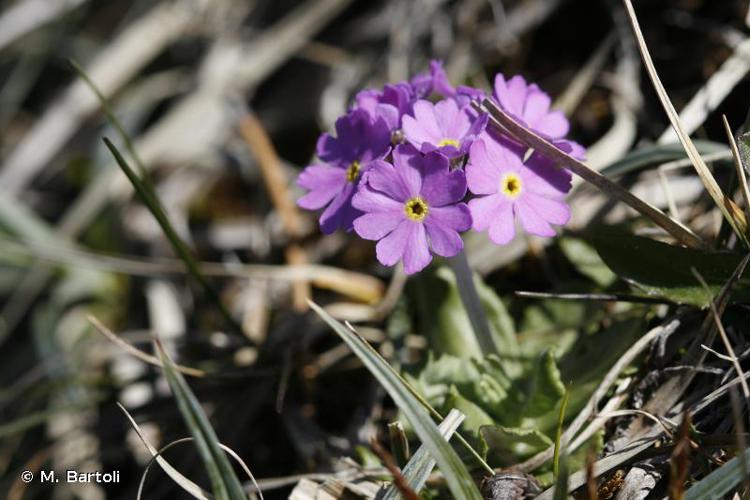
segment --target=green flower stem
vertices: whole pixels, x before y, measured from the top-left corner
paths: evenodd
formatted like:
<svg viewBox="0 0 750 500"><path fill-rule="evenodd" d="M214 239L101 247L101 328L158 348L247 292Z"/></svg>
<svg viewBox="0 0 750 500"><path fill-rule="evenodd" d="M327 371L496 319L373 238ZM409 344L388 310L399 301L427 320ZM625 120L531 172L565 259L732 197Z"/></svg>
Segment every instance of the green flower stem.
<svg viewBox="0 0 750 500"><path fill-rule="evenodd" d="M448 259L449 264L456 278L457 287L463 304L472 326L476 340L484 355L491 354L499 354L498 350L493 338L485 310L481 302L465 252L463 250L455 256Z"/></svg>

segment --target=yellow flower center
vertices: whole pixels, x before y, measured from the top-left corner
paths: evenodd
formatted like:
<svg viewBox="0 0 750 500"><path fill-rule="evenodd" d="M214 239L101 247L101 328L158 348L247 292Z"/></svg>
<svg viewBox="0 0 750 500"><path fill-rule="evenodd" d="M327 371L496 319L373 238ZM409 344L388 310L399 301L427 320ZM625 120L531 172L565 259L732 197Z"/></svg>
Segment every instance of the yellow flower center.
<svg viewBox="0 0 750 500"><path fill-rule="evenodd" d="M360 167L360 163L357 159L351 163L347 169L346 173L346 177L348 182L352 183L356 181L359 175Z"/></svg>
<svg viewBox="0 0 750 500"><path fill-rule="evenodd" d="M460 147L460 142L454 139L446 138L440 141L437 146L440 147L448 146L452 146L456 148Z"/></svg>
<svg viewBox="0 0 750 500"><path fill-rule="evenodd" d="M520 178L517 174L513 173L508 173L503 176L500 184L501 190L508 198L513 199L517 198L521 194L522 188L522 183Z"/></svg>
<svg viewBox="0 0 750 500"><path fill-rule="evenodd" d="M427 215L429 211L429 208L426 202L421 198L421 197L417 196L410 199L405 203L404 207L404 211L407 217L410 219L418 222L424 219Z"/></svg>

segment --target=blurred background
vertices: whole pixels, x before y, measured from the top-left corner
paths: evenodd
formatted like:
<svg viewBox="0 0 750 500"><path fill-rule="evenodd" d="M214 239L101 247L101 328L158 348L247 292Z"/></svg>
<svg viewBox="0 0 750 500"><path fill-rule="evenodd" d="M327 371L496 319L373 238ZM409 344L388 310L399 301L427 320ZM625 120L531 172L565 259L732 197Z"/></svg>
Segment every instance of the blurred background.
<svg viewBox="0 0 750 500"><path fill-rule="evenodd" d="M361 332L387 355L407 361L420 358L425 338L410 331L396 341L394 321L406 279L376 264L373 245L346 234L320 237L315 215L298 211L295 175L312 160L316 138L345 112L357 90L406 79L428 69L430 59L442 59L451 81L489 89L495 73L522 74L548 91L572 120L572 138L589 147L589 164L597 169L612 164L638 145L670 141L666 119L647 80L619 0L7 0L0 3L0 478L0 490L6 498L134 498L149 455L116 403L124 405L156 448L189 435L160 370L137 358L152 354L151 335L155 332L178 363L201 371L188 379L222 441L244 459L271 498L286 498L303 473L313 478L335 470L355 472L367 460L369 438L380 436L395 412L378 385L306 305L310 297L336 317L361 323ZM723 141L722 112L735 127L745 120L750 92L746 0L666 0L636 3L639 18L664 84L678 109L694 103L685 120L695 137ZM500 250L481 236L467 241L470 262L505 300L517 289L548 290L581 275L566 269L561 249L521 238ZM142 163L175 230L200 262L208 287L193 279L101 140L108 136L133 166ZM623 177L624 184L661 208L677 210L708 203L698 180L675 168L668 173L671 190L662 189L661 173L654 171ZM572 233L596 221L619 222L631 214L582 185L572 194ZM120 483L109 485L42 484L19 482L20 470L120 471ZM201 461L192 444L180 444L166 453L168 461L199 484L208 485ZM146 498L180 498L184 493L156 467L145 482ZM134 158L95 94L68 62L76 61L104 96L139 154ZM690 210L681 214L698 230L717 226L716 212ZM520 318L528 301L512 297L511 313ZM92 325L92 316L113 333L109 338ZM714 82L710 96L695 100L709 80Z"/></svg>

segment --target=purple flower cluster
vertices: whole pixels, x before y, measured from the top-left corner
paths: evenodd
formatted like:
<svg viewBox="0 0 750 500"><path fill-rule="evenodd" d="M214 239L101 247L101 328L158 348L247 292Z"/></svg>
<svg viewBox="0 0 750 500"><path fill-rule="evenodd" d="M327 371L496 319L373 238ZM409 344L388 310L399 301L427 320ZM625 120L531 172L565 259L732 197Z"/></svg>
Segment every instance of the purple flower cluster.
<svg viewBox="0 0 750 500"><path fill-rule="evenodd" d="M553 225L565 225L571 216L564 198L571 185L570 173L512 138L487 127L488 116L476 110L471 102L483 99L486 93L476 88L451 85L440 63L434 60L429 71L418 75L410 81L385 85L382 90L367 89L357 94L353 108L336 122L336 135L323 134L316 145L319 162L304 168L297 183L308 191L298 202L299 206L311 210L324 209L320 218L321 231L330 233L338 229L353 230L362 238L376 241L377 259L390 267L402 260L406 274L417 273L430 263L433 254L451 258L463 249L461 233L468 230L487 231L490 240L499 245L507 244L515 237L517 224L530 234L541 236L555 236ZM551 97L519 75L508 80L497 74L491 99L516 120L571 155L583 159L585 149L567 138L569 124L562 112L551 110Z"/></svg>

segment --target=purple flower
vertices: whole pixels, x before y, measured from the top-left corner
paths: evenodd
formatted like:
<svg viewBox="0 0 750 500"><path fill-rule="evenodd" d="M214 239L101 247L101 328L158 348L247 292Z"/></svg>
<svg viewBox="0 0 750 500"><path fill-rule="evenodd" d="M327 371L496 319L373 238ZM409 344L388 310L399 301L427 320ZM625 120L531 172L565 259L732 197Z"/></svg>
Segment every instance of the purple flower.
<svg viewBox="0 0 750 500"><path fill-rule="evenodd" d="M430 73L432 80L432 87L435 92L444 97L451 97L456 94L456 90L451 84L443 68L442 61L436 60L430 61Z"/></svg>
<svg viewBox="0 0 750 500"><path fill-rule="evenodd" d="M528 84L522 76L517 75L506 81L502 74L497 74L495 79L493 97L496 102L507 112L523 125L549 140L557 147L577 159L581 160L585 159L585 149L580 145L565 138L569 130L569 122L562 112L550 110L551 98L535 84Z"/></svg>
<svg viewBox="0 0 750 500"><path fill-rule="evenodd" d="M569 130L569 122L561 111L550 111L551 101L550 97L535 84L528 84L522 76L516 75L507 82L502 74L497 74L495 79L493 97L501 107L526 127L549 139L560 139L565 137Z"/></svg>
<svg viewBox="0 0 750 500"><path fill-rule="evenodd" d="M466 172L469 190L478 196L469 202L474 229L478 231L489 230L489 238L496 244L503 245L511 241L515 235L515 221L518 220L527 233L549 237L556 234L551 224L562 225L567 223L570 217L570 209L563 199L570 187L570 173L556 167L545 157L535 153L524 163L518 148L504 144L486 133L471 146Z"/></svg>
<svg viewBox="0 0 750 500"><path fill-rule="evenodd" d="M407 141L424 153L438 151L450 158L465 154L471 144L487 125L487 114L476 115L468 105L460 107L454 99L446 99L435 104L422 100L415 102L413 112L414 116L406 115L402 120L404 135Z"/></svg>
<svg viewBox="0 0 750 500"><path fill-rule="evenodd" d="M370 89L359 92L355 98L356 107L367 111L374 120L381 116L385 120L391 130L398 129L401 125L401 118L407 113L411 112L413 104L416 99L413 94L411 86L406 81L394 84L389 84L385 85L382 91Z"/></svg>
<svg viewBox="0 0 750 500"><path fill-rule="evenodd" d="M417 99L428 98L434 89L434 75L430 72L423 72L414 76L409 83L412 95Z"/></svg>
<svg viewBox="0 0 750 500"><path fill-rule="evenodd" d="M456 255L464 246L459 232L467 230L471 227L471 216L467 205L462 202L467 190L465 174L460 170L450 170L448 158L435 152L424 155L409 145L398 145L393 152L393 164L383 161L375 161L364 177L362 185L353 199L353 206L365 213L354 221L354 229L362 238L379 241L376 247L377 258L383 265L392 266L402 259L406 274L416 273L428 265L432 259L430 249L437 255L448 257Z"/></svg>
<svg viewBox="0 0 750 500"><path fill-rule="evenodd" d="M310 191L298 200L298 206L310 210L316 210L326 207L319 219L322 232L329 234L340 228L349 231L352 227L352 221L362 213L352 207L351 200L362 175L369 167L371 161L383 158L388 154L390 147L390 129L383 118L372 119L365 110L355 110L336 120L336 138L326 133L321 136L317 144L317 156L326 163L307 166L300 174L296 184Z"/></svg>
<svg viewBox="0 0 750 500"><path fill-rule="evenodd" d="M442 66L442 62L434 59L430 64L430 69L433 81L433 88L435 92L443 97L455 99L460 108L466 106L473 100L481 101L486 96L483 90L468 86L460 85L454 88L448 79Z"/></svg>

